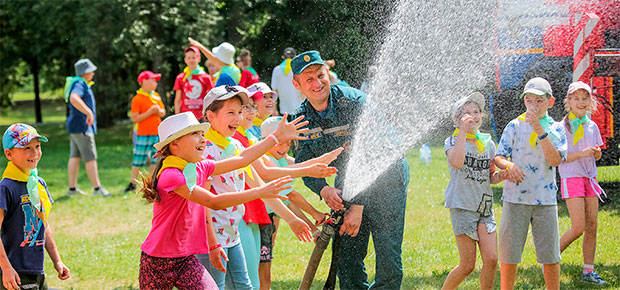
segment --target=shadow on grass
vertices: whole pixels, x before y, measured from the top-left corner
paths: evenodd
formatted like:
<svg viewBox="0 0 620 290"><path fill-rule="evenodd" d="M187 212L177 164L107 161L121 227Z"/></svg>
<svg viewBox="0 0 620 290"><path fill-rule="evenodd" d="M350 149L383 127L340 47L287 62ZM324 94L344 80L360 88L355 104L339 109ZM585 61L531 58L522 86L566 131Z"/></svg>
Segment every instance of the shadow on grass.
<svg viewBox="0 0 620 290"><path fill-rule="evenodd" d="M591 284L581 282L582 265L567 265L563 264L561 267L561 272L564 277L560 286L561 289L617 289L620 285L620 264L606 265L596 264L596 271L609 283L604 286L595 286ZM443 283L451 270L446 270L441 272L435 271L428 275L410 276L403 277L402 289L419 289L421 288L440 289ZM525 267L519 267L517 278L514 289L543 289L545 286L541 265ZM285 281L273 281L272 285L272 289L298 289L300 281L294 280L287 280ZM480 270L478 269L468 276L465 281L475 280L477 286ZM312 285L312 289L322 289L325 282L324 280L315 280ZM499 289L500 285L499 264L498 265L494 289ZM566 276L571 277L566 281Z"/></svg>

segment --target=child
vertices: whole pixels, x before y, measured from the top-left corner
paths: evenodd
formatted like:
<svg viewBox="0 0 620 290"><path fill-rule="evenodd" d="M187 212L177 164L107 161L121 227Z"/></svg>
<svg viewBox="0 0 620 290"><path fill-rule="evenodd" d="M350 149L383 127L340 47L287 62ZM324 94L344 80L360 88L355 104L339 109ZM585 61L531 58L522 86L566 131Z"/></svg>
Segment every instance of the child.
<svg viewBox="0 0 620 290"><path fill-rule="evenodd" d="M131 172L131 179L129 184L124 191L127 192L135 190L135 184L140 168L150 164L150 175L152 175L155 166L158 160L152 157L157 153L153 146L155 143L159 142L159 138L157 134L157 128L161 122L161 118L165 115L165 111L163 103L159 95L155 90L157 87L157 81L161 78L161 74L156 74L150 71L142 71L138 77L138 82L141 86L132 100L131 107L131 120L136 124L137 128L134 142L133 157Z"/></svg>
<svg viewBox="0 0 620 290"><path fill-rule="evenodd" d="M244 251L248 273L254 289L260 289L259 269L261 246L261 228L265 226L270 226L272 222L266 209L265 204L262 200L258 199L244 204L245 209L245 213L239 225L239 232L242 246ZM331 168L325 165L336 159L343 149L339 149L324 155L319 158L307 161L302 164L296 164L295 168L290 166L287 168L271 167L267 167L261 157L252 163L252 168L257 174L253 174L254 179L262 178L269 179L275 179L287 175L294 177L308 176L327 177L337 172L336 168ZM250 94L249 104L243 107L242 118L235 134L233 138L237 140L246 148L259 141L246 128L251 128L256 114L256 106L252 101L253 94ZM306 217L291 209L291 204L289 207L300 219L309 224ZM246 188L249 188L248 183L252 183L252 181L246 180Z"/></svg>
<svg viewBox="0 0 620 290"><path fill-rule="evenodd" d="M246 166L279 141L294 139L305 130L297 130L299 119L289 123L282 122L278 130L273 136L236 156L222 161L203 160L206 143L204 132L209 129L210 124L199 124L192 113L188 112L167 117L160 125L158 131L161 142L154 144L162 158L151 178L143 178L143 187L140 191L147 200L154 203L152 228L141 247L142 251L139 279L141 289L171 289L175 287L182 289L216 289L215 283L193 254L203 254L219 249L221 244L208 245L207 238L206 220L210 220L209 211L202 206L217 209L225 208L257 198L273 198L278 196L279 191L288 188L285 184L291 181L290 177L285 177L262 187L242 192L214 195L204 188L210 188L207 178L213 174L220 174Z"/></svg>
<svg viewBox="0 0 620 290"><path fill-rule="evenodd" d="M47 220L53 201L45 181L38 175L37 166L42 155L41 142L47 142L47 138L38 134L34 128L26 124L17 123L10 126L3 135L3 143L4 153L9 161L0 181L0 229L2 242L0 246L0 267L2 275L2 286L7 289L47 289L47 284L44 272L44 246L58 274L58 279L65 280L70 277L70 270L63 264L54 241L52 230Z"/></svg>
<svg viewBox="0 0 620 290"><path fill-rule="evenodd" d="M237 140L229 138L237 131L241 117L242 105L247 104L247 92L244 88L237 86L217 86L206 95L204 106L205 110L204 115L211 126L204 136L207 140L204 158L214 160L224 160L239 154L244 148ZM220 289L224 289L226 274L228 274L235 288L251 289L251 284L247 270L238 228L246 209L243 205L239 205L221 210L212 211L213 218L208 222L212 222L218 242L221 244L228 261L222 262L220 258L220 252L209 255L210 264L204 255L199 257L206 266ZM212 176L212 192L218 194L242 191L245 187L246 175L252 177L251 168L247 166L241 170L235 170ZM294 232L300 240L309 240L309 230L302 221L295 218L291 213L288 220ZM276 200L267 200L271 202Z"/></svg>
<svg viewBox="0 0 620 290"><path fill-rule="evenodd" d="M261 237L260 264L259 268L260 282L260 289L270 289L271 285L271 261L273 258L273 250L275 246L275 238L277 234L278 218L272 210L268 208L269 217L271 220L271 224L260 228ZM316 225L322 223L329 214L322 213L317 210L300 194L292 188L279 193L288 197L287 206L311 228L315 236L319 231ZM287 159L291 143L289 142L283 142L271 148L263 157L263 161L267 167L272 167L281 168L289 166ZM261 133L263 138L273 133L282 117L269 117L261 124ZM313 224L300 210L300 209L311 215L315 221Z"/></svg>
<svg viewBox="0 0 620 290"><path fill-rule="evenodd" d="M543 264L543 274L547 289L559 289L560 267L560 253L556 193L555 169L566 157L566 140L563 126L549 117L546 111L553 106L555 99L552 95L551 85L544 79L537 77L528 81L521 95L528 111L510 122L504 130L496 153L495 164L501 169L507 169L507 180L503 188L503 209L499 235L501 289L512 289L516 278L518 262L520 263L530 223L538 262Z"/></svg>
<svg viewBox="0 0 620 290"><path fill-rule="evenodd" d="M455 103L452 110L452 118L457 128L452 135L445 140L445 150L449 164L451 178L445 193L446 199L446 208L450 208L450 215L461 262L450 273L444 282L443 289L456 289L461 282L475 269L476 255L476 243L480 249L483 265L480 274L480 289L493 289L497 264L497 249L496 224L493 212L493 195L490 185L500 182L499 172L495 171L495 166L493 160L495 156L495 146L489 134L480 133L478 130L481 125L485 100L482 94L475 92Z"/></svg>
<svg viewBox="0 0 620 290"><path fill-rule="evenodd" d="M211 51L207 49L204 45L188 36L189 43L199 49L217 69L217 71L214 75L215 86L219 86L218 83L220 77L226 74L235 85L239 84L241 77L241 70L234 63L234 55L236 50L233 45L227 42L223 42Z"/></svg>
<svg viewBox="0 0 620 290"><path fill-rule="evenodd" d="M252 128L248 129L254 136L261 136L261 126L262 122L272 115L278 95L273 91L263 82L259 82L252 85L248 87L248 91L254 94L252 98L256 107L257 111L257 115L254 120Z"/></svg>
<svg viewBox="0 0 620 290"><path fill-rule="evenodd" d="M561 186L562 198L566 200L567 207L571 218L571 228L560 237L560 250L564 251L569 245L583 234L583 253L584 263L582 281L599 285L607 284L594 270L594 259L596 248L597 221L598 207L598 198L603 191L596 179L597 172L596 161L600 159L602 155L600 147L603 143L597 124L589 119L588 115L596 108L596 102L592 95L590 86L580 81L571 84L568 89L568 93L564 101L566 110L570 113L563 119L567 138L568 152L566 161L559 165L559 172L561 179Z"/></svg>
<svg viewBox="0 0 620 290"><path fill-rule="evenodd" d="M242 69L241 73L241 77L239 85L246 88L255 83L258 83L260 80L259 76L255 69L252 66L252 60L250 51L246 49L242 49L237 59L239 60L242 66L237 65Z"/></svg>
<svg viewBox="0 0 620 290"><path fill-rule="evenodd" d="M176 78L173 89L175 90L175 99L174 103L175 109L175 114L189 111L193 113L198 120L202 120L202 109L203 99L208 91L213 87L213 81L210 75L205 72L203 68L199 66L200 60L200 50L192 45L184 49L185 55L184 60L187 66Z"/></svg>

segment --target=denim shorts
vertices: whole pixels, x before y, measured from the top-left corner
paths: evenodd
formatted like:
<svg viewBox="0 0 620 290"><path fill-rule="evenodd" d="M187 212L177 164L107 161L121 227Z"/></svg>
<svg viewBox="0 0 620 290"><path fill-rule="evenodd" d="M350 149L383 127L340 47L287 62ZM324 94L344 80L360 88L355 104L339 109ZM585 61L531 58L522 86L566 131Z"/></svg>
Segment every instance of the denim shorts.
<svg viewBox="0 0 620 290"><path fill-rule="evenodd" d="M492 210L490 215L486 217L479 213L474 211L467 210L456 208L450 208L450 214L452 223L453 231L455 235L460 235L465 234L472 239L477 241L479 240L478 233L478 224L484 223L486 226L488 234L496 231L496 223Z"/></svg>

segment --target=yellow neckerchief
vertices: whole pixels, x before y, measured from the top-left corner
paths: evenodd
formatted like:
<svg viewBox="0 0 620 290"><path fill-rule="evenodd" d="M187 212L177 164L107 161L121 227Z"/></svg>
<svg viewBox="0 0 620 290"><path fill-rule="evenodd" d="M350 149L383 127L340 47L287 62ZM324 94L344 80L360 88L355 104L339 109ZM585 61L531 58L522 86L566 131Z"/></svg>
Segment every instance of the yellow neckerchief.
<svg viewBox="0 0 620 290"><path fill-rule="evenodd" d="M185 80L192 75L197 74L201 74L205 73L204 68L200 66L198 66L198 67L191 71L190 71L189 67L185 67L183 71L185 74L183 78L183 81L187 81Z"/></svg>
<svg viewBox="0 0 620 290"><path fill-rule="evenodd" d="M154 104L158 104L158 101L161 101L161 99L158 93L154 91L148 92L149 93L145 92L141 87L140 89L136 91L136 94L143 95L147 96L152 103Z"/></svg>
<svg viewBox="0 0 620 290"><path fill-rule="evenodd" d="M21 182L26 182L27 184L28 195L32 205L34 206L40 219L47 225L47 218L51 209L51 201L44 186L38 181L38 174L37 169L33 169L30 175L24 172L12 163L12 161L9 161L2 175L2 179L6 178Z"/></svg>
<svg viewBox="0 0 620 290"><path fill-rule="evenodd" d="M549 132L549 127L553 119L552 120L546 112L546 116L539 120L544 131L548 133L549 134L555 135L555 133L553 132ZM534 131L533 130L530 136L529 141L529 142L533 149L534 148L535 148L537 142L538 136L538 134ZM521 114L517 119L525 122L526 118L526 113Z"/></svg>
<svg viewBox="0 0 620 290"><path fill-rule="evenodd" d="M579 118L571 111L568 116L571 126L571 130L573 134L573 146L581 139L584 137L584 133L583 124L587 124L590 120L588 116L586 115L585 115L581 118Z"/></svg>
<svg viewBox="0 0 620 290"><path fill-rule="evenodd" d="M217 131L210 127L206 133L204 137L219 147L219 148L225 150L221 154L222 159L238 155L242 152L234 146L231 142L230 138L225 137ZM247 176L253 179L250 166L247 166L242 169L245 171Z"/></svg>
<svg viewBox="0 0 620 290"><path fill-rule="evenodd" d="M195 163L190 163L183 159L179 157L173 155L169 155L163 160L161 169L158 172L157 176L158 178L165 168L176 168L182 171L185 178L186 184L191 194L197 183L197 172Z"/></svg>
<svg viewBox="0 0 620 290"><path fill-rule="evenodd" d="M261 127L261 126L264 121L265 120L258 118L260 117L255 117L253 121L253 126Z"/></svg>
<svg viewBox="0 0 620 290"><path fill-rule="evenodd" d="M475 146L476 144L478 152L479 153L480 153L484 152L486 139L484 135L486 135L476 131L476 134L467 133L466 135L466 139L472 139L476 140ZM458 136L460 132L460 128L456 128L452 135L453 136Z"/></svg>
<svg viewBox="0 0 620 290"><path fill-rule="evenodd" d="M249 144L250 146L254 145L255 142L254 141L255 137L249 132L244 128L242 126L238 126L237 131L238 132L243 136L248 139Z"/></svg>
<svg viewBox="0 0 620 290"><path fill-rule="evenodd" d="M284 73L284 75L288 75L291 70L292 70L291 63L292 59L285 59L280 65L280 66Z"/></svg>

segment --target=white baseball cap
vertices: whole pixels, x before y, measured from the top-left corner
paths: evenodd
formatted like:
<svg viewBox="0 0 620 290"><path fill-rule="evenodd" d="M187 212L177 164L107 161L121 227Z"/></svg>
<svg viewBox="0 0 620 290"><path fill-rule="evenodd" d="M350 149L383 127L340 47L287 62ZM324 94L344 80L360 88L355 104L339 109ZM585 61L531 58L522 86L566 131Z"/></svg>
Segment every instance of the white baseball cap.
<svg viewBox="0 0 620 290"><path fill-rule="evenodd" d="M591 87L587 84L581 81L577 81L570 84L568 89L567 96L575 92L580 89L586 90L590 96L592 96L592 92Z"/></svg>
<svg viewBox="0 0 620 290"><path fill-rule="evenodd" d="M206 133L210 127L210 123L199 123L198 121L192 112L186 112L170 116L161 122L158 128L159 142L153 145L158 150L160 150L168 144L173 141L189 133L197 131L203 131Z"/></svg>
<svg viewBox="0 0 620 290"><path fill-rule="evenodd" d="M485 108L485 97L479 92L474 92L465 97L460 99L453 104L451 112L451 116L456 125L459 120L457 120L461 117L462 109L466 103L472 102L478 105L482 112Z"/></svg>
<svg viewBox="0 0 620 290"><path fill-rule="evenodd" d="M223 42L218 46L213 48L212 52L219 60L229 65L234 63L234 55L236 51L233 45L227 42Z"/></svg>
<svg viewBox="0 0 620 290"><path fill-rule="evenodd" d="M520 95L521 99L524 95L529 93L534 94L540 96L548 94L553 98L551 86L548 81L540 77L536 77L531 79L526 83L523 93Z"/></svg>
<svg viewBox="0 0 620 290"><path fill-rule="evenodd" d="M261 138L265 138L276 131L282 118L281 116L273 116L275 117L270 117L264 120L261 125Z"/></svg>
<svg viewBox="0 0 620 290"><path fill-rule="evenodd" d="M240 86L221 85L210 90L204 98L203 101L203 111L202 109L203 116L206 115L206 110L214 101L219 100L226 100L238 95L242 101L242 105L248 105L249 101L248 97L249 93L246 89Z"/></svg>
<svg viewBox="0 0 620 290"><path fill-rule="evenodd" d="M262 92L264 96L266 94L271 93L275 101L278 97L277 93L272 90L266 83L262 82L258 82L251 85L247 88L248 92L252 95L253 95L257 92Z"/></svg>

